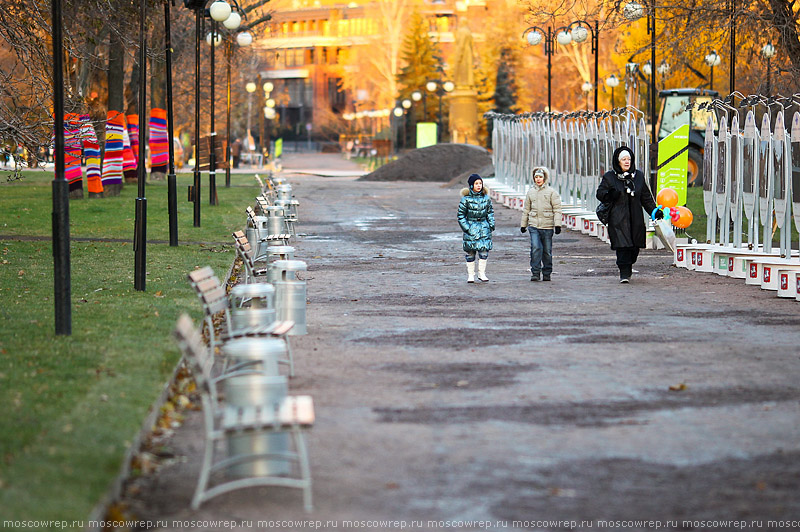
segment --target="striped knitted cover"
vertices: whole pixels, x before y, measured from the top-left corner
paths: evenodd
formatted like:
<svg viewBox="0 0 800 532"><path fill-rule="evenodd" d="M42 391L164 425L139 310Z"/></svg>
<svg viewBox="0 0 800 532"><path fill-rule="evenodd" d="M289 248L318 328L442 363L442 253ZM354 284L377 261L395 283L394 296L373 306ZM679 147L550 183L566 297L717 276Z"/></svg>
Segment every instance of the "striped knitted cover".
<svg viewBox="0 0 800 532"><path fill-rule="evenodd" d="M81 165L81 151L82 145L80 135L80 116L76 113L65 113L64 118L65 172L65 177L69 184L69 192L83 188L83 177Z"/></svg>
<svg viewBox="0 0 800 532"><path fill-rule="evenodd" d="M97 137L94 128L90 122L90 118L88 114L80 115L81 127L80 131L86 160L87 178L87 186L89 193L103 193L101 177L100 156L100 150Z"/></svg>
<svg viewBox="0 0 800 532"><path fill-rule="evenodd" d="M166 109L154 108L151 111L151 115L149 123L149 143L151 158L151 172L157 172L166 173L169 160L169 149L167 131Z"/></svg>
<svg viewBox="0 0 800 532"><path fill-rule="evenodd" d="M138 177L136 161L131 148L130 139L126 124L125 115L122 116L123 130L123 174L126 180L132 180Z"/></svg>
<svg viewBox="0 0 800 532"><path fill-rule="evenodd" d="M106 137L102 176L102 185L105 186L113 184L122 184L122 161L123 141L124 119L122 114L117 111L108 111L106 126Z"/></svg>
<svg viewBox="0 0 800 532"><path fill-rule="evenodd" d="M129 135L131 149L138 168L139 146L139 116L136 114L126 114L128 135Z"/></svg>

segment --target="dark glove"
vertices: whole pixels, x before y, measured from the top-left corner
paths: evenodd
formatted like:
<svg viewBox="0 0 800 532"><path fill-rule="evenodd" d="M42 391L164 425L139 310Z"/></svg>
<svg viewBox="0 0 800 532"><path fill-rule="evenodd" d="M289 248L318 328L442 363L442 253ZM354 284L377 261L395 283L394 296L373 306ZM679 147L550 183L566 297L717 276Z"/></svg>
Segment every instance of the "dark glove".
<svg viewBox="0 0 800 532"><path fill-rule="evenodd" d="M527 231L527 227L520 227L521 234L522 233L526 233Z"/></svg>
<svg viewBox="0 0 800 532"><path fill-rule="evenodd" d="M607 201L611 202L615 202L620 196L621 195L620 191L614 188L612 188L608 190L607 195Z"/></svg>
<svg viewBox="0 0 800 532"><path fill-rule="evenodd" d="M555 234L558 235L561 233L561 226L556 226L554 229Z"/></svg>
<svg viewBox="0 0 800 532"><path fill-rule="evenodd" d="M664 213L661 209L657 209L654 215L655 219L660 220L664 218Z"/></svg>

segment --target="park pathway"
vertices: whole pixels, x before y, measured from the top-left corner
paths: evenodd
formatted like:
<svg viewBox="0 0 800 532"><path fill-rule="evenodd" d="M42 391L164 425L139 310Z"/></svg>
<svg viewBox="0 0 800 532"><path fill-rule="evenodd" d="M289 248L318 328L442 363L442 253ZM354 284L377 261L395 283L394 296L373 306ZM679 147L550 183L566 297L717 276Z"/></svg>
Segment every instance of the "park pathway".
<svg viewBox="0 0 800 532"><path fill-rule="evenodd" d="M180 459L138 482L130 505L140 518L156 520L244 520L239 530L310 530L309 525L290 525L285 521L316 520L324 530L397 530L388 520L402 520L411 530L470 529L464 522L486 520L490 530L558 530L604 528L602 521L659 520L663 529L686 530L686 521L745 520L749 530L766 529L767 521L800 517L800 385L796 382L800 369L800 305L730 279L676 269L664 251L643 251L632 284L619 286L612 252L600 240L567 231L554 238L555 270L552 283L529 283L527 235L519 234L519 213L496 205L497 224L486 284L466 284L460 231L455 219L459 190L432 183L379 183L292 173L292 169L340 165L336 156L294 156L283 166L301 206L296 258L307 262L309 334L293 339L297 377L290 381L290 393L313 395L318 419L309 436L315 511L304 515L299 491L276 488L243 490L214 499L194 513L188 508L201 461L201 417L193 411L168 445ZM734 526L706 527L693 523L694 530L730 530ZM200 530L187 523L162 530Z"/></svg>

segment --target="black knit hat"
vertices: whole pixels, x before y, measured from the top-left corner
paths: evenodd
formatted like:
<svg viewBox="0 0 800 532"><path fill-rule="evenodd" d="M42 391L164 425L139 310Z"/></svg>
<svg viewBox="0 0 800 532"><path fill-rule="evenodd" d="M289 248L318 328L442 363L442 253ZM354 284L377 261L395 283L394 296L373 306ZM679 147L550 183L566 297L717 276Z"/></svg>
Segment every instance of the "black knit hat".
<svg viewBox="0 0 800 532"><path fill-rule="evenodd" d="M482 177L478 174L473 173L469 176L468 181L468 185L470 189L473 189L474 184L476 180L481 180L482 182Z"/></svg>

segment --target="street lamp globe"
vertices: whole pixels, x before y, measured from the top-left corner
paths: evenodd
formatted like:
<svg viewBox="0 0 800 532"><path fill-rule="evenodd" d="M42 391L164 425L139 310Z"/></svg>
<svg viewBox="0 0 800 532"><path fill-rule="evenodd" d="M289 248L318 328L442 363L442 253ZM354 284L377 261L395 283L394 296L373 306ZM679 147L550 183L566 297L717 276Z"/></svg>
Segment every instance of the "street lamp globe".
<svg viewBox="0 0 800 532"><path fill-rule="evenodd" d="M581 25L577 25L572 31L571 37L574 42L579 43L586 41L589 35L589 30L585 27Z"/></svg>
<svg viewBox="0 0 800 532"><path fill-rule="evenodd" d="M399 117L403 116L404 110L400 107L395 107L393 111L394 116L399 118Z"/></svg>
<svg viewBox="0 0 800 532"><path fill-rule="evenodd" d="M264 110L264 114L266 119L270 120L276 117L276 112L274 108L270 107L265 107Z"/></svg>
<svg viewBox="0 0 800 532"><path fill-rule="evenodd" d="M436 82L432 81L430 81L426 83L426 88L429 92L433 92L436 90L437 86Z"/></svg>
<svg viewBox="0 0 800 532"><path fill-rule="evenodd" d="M566 45L570 43L572 41L572 37L570 33L565 30L561 30L558 34L556 38L558 43L562 45Z"/></svg>
<svg viewBox="0 0 800 532"><path fill-rule="evenodd" d="M704 58L706 64L711 67L714 67L719 65L721 61L721 58L715 49L708 54Z"/></svg>
<svg viewBox="0 0 800 532"><path fill-rule="evenodd" d="M270 93L274 90L274 86L272 82L265 82L263 86L263 89L265 93Z"/></svg>
<svg viewBox="0 0 800 532"><path fill-rule="evenodd" d="M211 45L213 40L213 46L216 47L222 42L222 37L220 33L216 32L209 32L206 37L207 44Z"/></svg>
<svg viewBox="0 0 800 532"><path fill-rule="evenodd" d="M421 100L422 98L422 93L419 91L414 91L411 96L413 101L417 102Z"/></svg>
<svg viewBox="0 0 800 532"><path fill-rule="evenodd" d="M230 5L223 0L217 0L212 3L209 9L210 14L213 19L218 22L222 22L226 20L231 14L232 10Z"/></svg>
<svg viewBox="0 0 800 532"><path fill-rule="evenodd" d="M411 100L407 99L404 99L401 104L404 109L409 109L412 105L412 104Z"/></svg>
<svg viewBox="0 0 800 532"><path fill-rule="evenodd" d="M528 33L526 38L529 44L534 46L540 44L543 39L543 34L540 32L535 30Z"/></svg>
<svg viewBox="0 0 800 532"><path fill-rule="evenodd" d="M241 16L236 12L231 12L227 19L223 20L223 26L230 30L235 30L240 26L241 22Z"/></svg>
<svg viewBox="0 0 800 532"><path fill-rule="evenodd" d="M447 92L451 92L453 91L455 87L454 83L450 81L446 81L443 85L443 89Z"/></svg>
<svg viewBox="0 0 800 532"><path fill-rule="evenodd" d="M644 75L649 76L652 74L652 67L649 60L647 62L643 64L641 70Z"/></svg>
<svg viewBox="0 0 800 532"><path fill-rule="evenodd" d="M657 72L661 75L664 76L669 72L671 67L670 66L665 60L662 60L657 68ZM719 59L718 59L714 66L718 65L719 63Z"/></svg>
<svg viewBox="0 0 800 532"><path fill-rule="evenodd" d="M266 106L269 108L274 108L276 105L276 103L274 99L270 98L266 100Z"/></svg>
<svg viewBox="0 0 800 532"><path fill-rule="evenodd" d="M256 88L257 88L255 83L251 82L248 82L245 87L247 92L250 93L251 93L255 92Z"/></svg>
<svg viewBox="0 0 800 532"><path fill-rule="evenodd" d="M581 86L582 91L586 93L590 92L593 88L592 82L586 81Z"/></svg>
<svg viewBox="0 0 800 532"><path fill-rule="evenodd" d="M771 42L769 42L763 46L761 52L763 56L767 59L771 59L775 55L776 51L775 47L773 46Z"/></svg>
<svg viewBox="0 0 800 532"><path fill-rule="evenodd" d="M617 87L619 84L619 79L615 74L611 74L606 80L605 82L608 87L613 88Z"/></svg>
<svg viewBox="0 0 800 532"><path fill-rule="evenodd" d="M246 47L252 44L253 38L251 34L245 31L238 34L236 38L238 44L242 47Z"/></svg>
<svg viewBox="0 0 800 532"><path fill-rule="evenodd" d="M623 16L630 21L635 21L641 18L645 15L645 9L643 5L635 1L633 1L626 4L623 8Z"/></svg>

